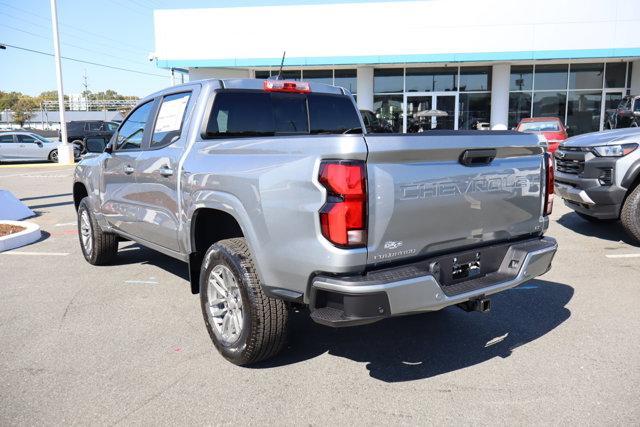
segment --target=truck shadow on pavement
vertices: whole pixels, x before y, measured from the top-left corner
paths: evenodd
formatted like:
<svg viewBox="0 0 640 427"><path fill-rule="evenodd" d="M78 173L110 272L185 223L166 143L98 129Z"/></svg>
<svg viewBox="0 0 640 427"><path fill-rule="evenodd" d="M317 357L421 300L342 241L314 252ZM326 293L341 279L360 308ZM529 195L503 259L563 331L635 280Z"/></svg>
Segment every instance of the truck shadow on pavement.
<svg viewBox="0 0 640 427"><path fill-rule="evenodd" d="M587 237L593 237L605 240L617 242L621 241L627 244L634 246L638 245L625 231L622 225L619 221L596 223L590 222L581 218L574 212L565 214L557 220L557 223L570 230Z"/></svg>
<svg viewBox="0 0 640 427"><path fill-rule="evenodd" d="M297 363L320 355L327 352L331 355L367 363L366 367L371 377L386 382L400 382L424 379L469 367L499 357L508 358L514 350L550 332L570 317L571 313L565 306L572 298L575 289L567 285L541 280L535 280L508 291L492 296L492 311L486 314L476 313L467 313L456 307L451 307L437 312L387 319L371 325L340 329L335 329L315 324L304 311L291 314L289 348L279 356L255 367L261 369Z"/></svg>

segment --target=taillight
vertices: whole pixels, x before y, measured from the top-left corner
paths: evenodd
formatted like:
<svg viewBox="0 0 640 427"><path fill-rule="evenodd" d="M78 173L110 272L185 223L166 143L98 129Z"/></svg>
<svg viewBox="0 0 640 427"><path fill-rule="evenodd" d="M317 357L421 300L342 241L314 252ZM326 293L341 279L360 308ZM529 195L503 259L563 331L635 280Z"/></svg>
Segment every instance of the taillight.
<svg viewBox="0 0 640 427"><path fill-rule="evenodd" d="M311 91L310 86L308 82L287 81L273 80L266 80L263 84L264 90L270 92L277 92L300 93L310 93Z"/></svg>
<svg viewBox="0 0 640 427"><path fill-rule="evenodd" d="M327 199L320 211L320 218L321 230L324 237L337 246L352 247L365 245L367 236L366 215L366 178L364 161L328 161L321 164L319 174L319 181L327 190Z"/></svg>
<svg viewBox="0 0 640 427"><path fill-rule="evenodd" d="M552 157L549 153L545 153L546 171L546 186L545 195L544 212L544 216L547 216L551 214L553 207L554 183L554 174L553 161Z"/></svg>

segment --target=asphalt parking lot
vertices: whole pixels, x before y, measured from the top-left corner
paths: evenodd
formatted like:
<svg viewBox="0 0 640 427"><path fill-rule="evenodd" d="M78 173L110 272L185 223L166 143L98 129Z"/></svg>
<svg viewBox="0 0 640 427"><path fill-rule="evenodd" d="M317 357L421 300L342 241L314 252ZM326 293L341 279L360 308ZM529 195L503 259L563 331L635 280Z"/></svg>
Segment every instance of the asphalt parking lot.
<svg viewBox="0 0 640 427"><path fill-rule="evenodd" d="M358 328L332 329L314 324L304 312L293 314L289 346L280 357L253 368L239 368L223 360L214 349L202 321L198 297L190 294L185 264L132 243L121 243L117 266L95 267L84 261L79 249L71 191L72 167L46 166L0 167L0 188L8 189L39 214L33 221L39 223L46 234L40 242L0 255L0 424L250 424L266 425L319 424L361 425L378 424L636 424L640 421L640 247L633 246L617 223L597 226L583 221L557 200L548 234L558 239L560 248L551 271L539 279L495 296L490 314L466 313L455 307L438 312L393 319Z"/></svg>

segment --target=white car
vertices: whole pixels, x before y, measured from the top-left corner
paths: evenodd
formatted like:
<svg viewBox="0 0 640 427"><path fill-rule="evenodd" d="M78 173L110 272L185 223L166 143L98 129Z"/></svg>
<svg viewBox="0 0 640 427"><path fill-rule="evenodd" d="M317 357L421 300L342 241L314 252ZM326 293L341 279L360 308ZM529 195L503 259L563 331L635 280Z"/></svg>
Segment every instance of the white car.
<svg viewBox="0 0 640 427"><path fill-rule="evenodd" d="M58 162L58 153L57 149L58 141L51 141L34 133L22 131L16 131L12 132L6 132L0 133L0 162L37 161L45 161ZM74 146L75 158L79 157L80 151Z"/></svg>

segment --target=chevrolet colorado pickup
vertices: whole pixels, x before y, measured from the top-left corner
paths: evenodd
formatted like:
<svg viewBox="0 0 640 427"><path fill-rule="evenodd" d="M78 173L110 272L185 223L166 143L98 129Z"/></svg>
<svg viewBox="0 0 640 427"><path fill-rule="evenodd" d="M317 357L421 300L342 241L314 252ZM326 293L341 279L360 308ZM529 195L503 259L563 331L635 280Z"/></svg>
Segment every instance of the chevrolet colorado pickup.
<svg viewBox="0 0 640 427"><path fill-rule="evenodd" d="M563 142L555 153L556 181L556 191L566 204L584 219L593 222L600 222L620 220L628 234L640 242L640 151L638 147L640 143L640 129L636 127L584 134L573 137Z"/></svg>
<svg viewBox="0 0 640 427"><path fill-rule="evenodd" d="M239 79L235 80L203 80L168 89L144 98L122 123L103 153L86 156L76 167L73 189L82 253L90 264L109 264L117 255L119 239L131 240L188 263L192 293L199 293L205 325L215 346L226 359L243 366L274 356L285 343L289 307L308 306L313 321L330 326L349 326L373 322L387 317L436 310L456 304L469 311L488 311L491 294L506 290L547 272L558 246L553 238L543 237L552 205L553 181L551 162L536 136L513 132L467 132L437 131L415 135L368 135L351 94L343 88L313 83L270 80Z"/></svg>

